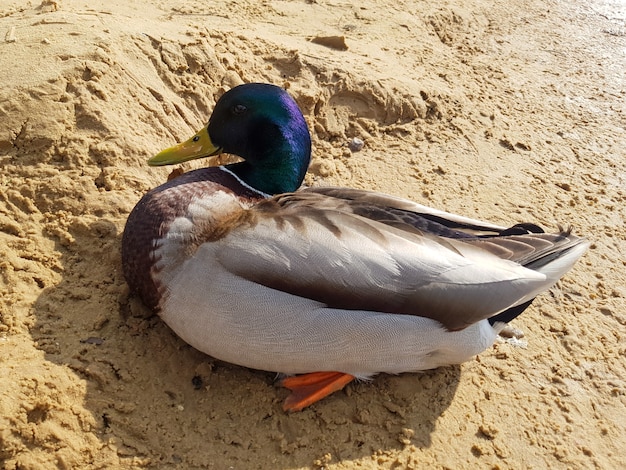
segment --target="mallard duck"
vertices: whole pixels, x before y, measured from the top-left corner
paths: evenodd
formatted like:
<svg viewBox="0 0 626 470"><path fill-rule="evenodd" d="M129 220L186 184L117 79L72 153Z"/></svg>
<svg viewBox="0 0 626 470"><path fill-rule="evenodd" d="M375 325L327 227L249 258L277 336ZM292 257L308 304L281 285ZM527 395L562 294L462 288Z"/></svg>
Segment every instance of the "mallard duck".
<svg viewBox="0 0 626 470"><path fill-rule="evenodd" d="M300 410L356 379L367 379L379 373L399 374L465 362L492 345L502 326L520 314L538 294L554 285L585 251L590 243L566 230L546 234L535 224L518 224L509 228L444 212L388 195L350 188L300 188L310 161L311 143L308 127L296 102L281 88L267 84L245 84L229 90L218 101L207 125L186 142L164 150L147 162L151 165L167 165L226 152L243 158L242 162L190 171L148 192L129 215L122 241L123 268L128 284L184 341L210 356L242 366L285 374L282 384L292 390L283 407L289 411Z"/></svg>

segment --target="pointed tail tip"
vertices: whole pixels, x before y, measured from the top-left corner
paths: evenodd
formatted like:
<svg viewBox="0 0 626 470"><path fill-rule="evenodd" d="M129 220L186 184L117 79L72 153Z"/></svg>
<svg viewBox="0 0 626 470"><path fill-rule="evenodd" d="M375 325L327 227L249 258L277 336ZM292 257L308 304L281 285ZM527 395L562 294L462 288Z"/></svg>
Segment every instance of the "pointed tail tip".
<svg viewBox="0 0 626 470"><path fill-rule="evenodd" d="M585 253L591 244L590 240L580 237L575 237L575 239L562 250L558 254L555 258L550 261L536 270L546 276L547 280L542 290L547 290L554 286L574 265ZM509 308L488 319L491 326L497 329L502 327L517 317L530 306L534 299L534 297L529 300ZM571 237L569 230L566 236Z"/></svg>
<svg viewBox="0 0 626 470"><path fill-rule="evenodd" d="M558 256L545 265L538 268L537 270L553 281L555 283L564 275L573 268L574 264L583 256L590 246L590 241L584 238L577 238L571 244L558 253Z"/></svg>

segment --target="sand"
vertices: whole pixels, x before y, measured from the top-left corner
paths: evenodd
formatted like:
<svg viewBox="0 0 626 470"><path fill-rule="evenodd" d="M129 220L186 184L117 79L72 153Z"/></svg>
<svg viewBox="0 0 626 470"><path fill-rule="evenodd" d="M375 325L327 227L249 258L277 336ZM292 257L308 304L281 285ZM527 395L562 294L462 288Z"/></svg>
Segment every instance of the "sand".
<svg viewBox="0 0 626 470"><path fill-rule="evenodd" d="M626 468L625 252L626 152L626 28L618 0L575 1L361 1L125 1L91 2L72 0L4 1L0 3L0 455L2 469L152 468L331 468L336 469L377 468ZM541 296L513 325L526 333L521 342L501 341L470 362L423 373L376 377L371 383L357 383L302 412L287 416L279 407L287 392L274 384L275 374L225 364L189 348L127 291L120 264L120 239L127 215L144 192L165 180L170 170L149 168L145 160L161 149L190 136L206 122L217 97L234 85L254 80L286 86L301 106L312 131L314 159L306 180L307 185L341 185L382 191L446 210L507 225L530 220L551 229L570 225L593 241L590 250L556 288ZM353 152L347 145L355 137L364 141L363 150Z"/></svg>

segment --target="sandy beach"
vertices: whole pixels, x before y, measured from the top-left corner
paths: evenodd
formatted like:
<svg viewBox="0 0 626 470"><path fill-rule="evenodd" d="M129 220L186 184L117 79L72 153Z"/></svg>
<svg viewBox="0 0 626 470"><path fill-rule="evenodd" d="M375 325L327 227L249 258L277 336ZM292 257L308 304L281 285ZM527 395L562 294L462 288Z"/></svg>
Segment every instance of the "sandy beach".
<svg viewBox="0 0 626 470"><path fill-rule="evenodd" d="M626 469L626 4L617 0L426 1L226 0L80 2L76 0L0 1L0 468L5 469L365 469L523 469ZM120 240L127 216L144 192L166 180L172 168L150 168L145 161L161 149L187 138L206 123L218 96L243 82L269 82L286 88L299 104L311 129L314 157L305 181L308 186L338 185L381 191L448 211L508 226L532 221L550 230L569 226L592 241L589 251L555 288L540 296L512 325L525 333L520 341L501 340L470 362L417 374L379 375L371 383L356 383L301 412L287 415L280 406L288 391L276 386L274 373L247 369L216 360L187 346L127 288L121 269ZM358 152L348 145L356 137L365 143ZM198 161L183 165L185 171L204 165Z"/></svg>

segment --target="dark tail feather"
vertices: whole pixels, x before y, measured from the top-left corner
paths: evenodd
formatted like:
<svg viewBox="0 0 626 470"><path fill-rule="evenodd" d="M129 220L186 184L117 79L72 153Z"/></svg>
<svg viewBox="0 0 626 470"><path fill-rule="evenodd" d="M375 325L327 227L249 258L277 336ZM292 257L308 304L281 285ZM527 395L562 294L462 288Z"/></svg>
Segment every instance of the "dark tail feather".
<svg viewBox="0 0 626 470"><path fill-rule="evenodd" d="M492 326L497 322L508 323L514 319L522 313L526 308L530 306L534 299L534 298L528 301L510 308L488 319L491 326Z"/></svg>

